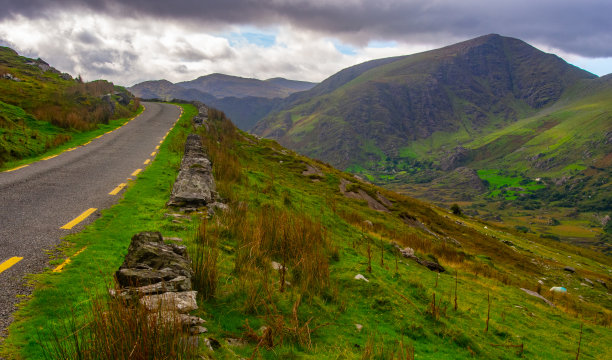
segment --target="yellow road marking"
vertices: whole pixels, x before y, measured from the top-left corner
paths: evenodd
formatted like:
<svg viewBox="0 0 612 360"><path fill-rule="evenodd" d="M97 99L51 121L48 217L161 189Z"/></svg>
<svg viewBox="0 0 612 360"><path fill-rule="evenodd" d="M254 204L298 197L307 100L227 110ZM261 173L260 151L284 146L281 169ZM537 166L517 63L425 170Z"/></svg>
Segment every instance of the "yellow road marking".
<svg viewBox="0 0 612 360"><path fill-rule="evenodd" d="M160 146L159 145L154 148L157 150L158 150Z"/></svg>
<svg viewBox="0 0 612 360"><path fill-rule="evenodd" d="M151 153L150 156L154 157L156 154L155 150L154 152Z"/></svg>
<svg viewBox="0 0 612 360"><path fill-rule="evenodd" d="M56 154L56 155L49 156L41 159L42 160L48 160L56 157L60 154Z"/></svg>
<svg viewBox="0 0 612 360"><path fill-rule="evenodd" d="M83 146L85 146L91 143L91 141L88 142L82 145Z"/></svg>
<svg viewBox="0 0 612 360"><path fill-rule="evenodd" d="M0 264L0 273L1 273L14 265L23 259L23 257L13 257L9 259Z"/></svg>
<svg viewBox="0 0 612 360"><path fill-rule="evenodd" d="M74 150L77 148L75 147L71 148L68 149L64 151L66 152L69 152Z"/></svg>
<svg viewBox="0 0 612 360"><path fill-rule="evenodd" d="M110 192L109 191L109 195L116 195L128 184L124 183L121 183L114 189Z"/></svg>
<svg viewBox="0 0 612 360"><path fill-rule="evenodd" d="M137 176L142 170L143 169L138 169L134 171L131 175L132 176Z"/></svg>
<svg viewBox="0 0 612 360"><path fill-rule="evenodd" d="M145 160L144 165L146 165L150 163L150 159L146 159L148 160Z"/></svg>
<svg viewBox="0 0 612 360"><path fill-rule="evenodd" d="M54 272L59 272L67 265L71 262L71 257L68 258L61 264L56 267L53 271ZM73 253L72 258L75 257L81 253L87 248L85 247L83 248L74 254Z"/></svg>
<svg viewBox="0 0 612 360"><path fill-rule="evenodd" d="M159 144L162 144L163 143L163 139L161 140L160 140Z"/></svg>
<svg viewBox="0 0 612 360"><path fill-rule="evenodd" d="M96 137L93 139L97 139L103 136L104 135L100 135Z"/></svg>
<svg viewBox="0 0 612 360"><path fill-rule="evenodd" d="M76 218L65 225L60 228L62 229L71 229L76 225L85 219L97 210L97 208L90 208L77 217Z"/></svg>
<svg viewBox="0 0 612 360"><path fill-rule="evenodd" d="M11 169L4 171L6 172L10 172L18 170L26 167L30 165L24 165Z"/></svg>

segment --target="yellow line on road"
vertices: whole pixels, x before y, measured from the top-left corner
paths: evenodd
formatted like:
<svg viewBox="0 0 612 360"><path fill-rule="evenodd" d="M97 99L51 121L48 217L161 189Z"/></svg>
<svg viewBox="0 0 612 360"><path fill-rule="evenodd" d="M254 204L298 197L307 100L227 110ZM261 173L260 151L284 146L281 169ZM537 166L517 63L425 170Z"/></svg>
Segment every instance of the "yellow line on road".
<svg viewBox="0 0 612 360"><path fill-rule="evenodd" d="M69 257L61 264L56 267L53 271L54 272L59 272L67 265L71 262L71 257ZM78 255L83 252L86 248L87 247L84 247L73 255L72 254L72 258L76 257Z"/></svg>
<svg viewBox="0 0 612 360"><path fill-rule="evenodd" d="M151 160L150 159L146 159L148 160L145 160L144 165L145 165L149 164Z"/></svg>
<svg viewBox="0 0 612 360"><path fill-rule="evenodd" d="M9 259L0 264L0 273L1 273L14 265L23 259L23 257L13 257Z"/></svg>
<svg viewBox="0 0 612 360"><path fill-rule="evenodd" d="M154 152L151 153L150 156L154 157L156 154L155 150Z"/></svg>
<svg viewBox="0 0 612 360"><path fill-rule="evenodd" d="M93 141L90 141L86 143L80 146L85 146L91 143Z"/></svg>
<svg viewBox="0 0 612 360"><path fill-rule="evenodd" d="M161 140L160 140L159 144L162 144L163 143L163 139ZM164 136L164 138L165 138L165 137Z"/></svg>
<svg viewBox="0 0 612 360"><path fill-rule="evenodd" d="M74 150L77 148L75 147L71 148L68 149L64 151L66 152L69 152Z"/></svg>
<svg viewBox="0 0 612 360"><path fill-rule="evenodd" d="M137 176L142 170L143 169L138 169L134 171L131 175L132 176Z"/></svg>
<svg viewBox="0 0 612 360"><path fill-rule="evenodd" d="M71 229L76 225L85 219L97 210L96 208L90 208L84 212L76 218L65 225L60 228L62 229Z"/></svg>
<svg viewBox="0 0 612 360"><path fill-rule="evenodd" d="M10 172L18 170L26 167L30 165L24 165L11 169L4 171L6 172Z"/></svg>
<svg viewBox="0 0 612 360"><path fill-rule="evenodd" d="M116 195L128 184L124 183L121 183L114 189L110 192L109 191L109 195Z"/></svg>
<svg viewBox="0 0 612 360"><path fill-rule="evenodd" d="M159 145L154 148L157 150L158 150L160 146Z"/></svg>
<svg viewBox="0 0 612 360"><path fill-rule="evenodd" d="M48 160L56 157L60 154L56 154L56 155L49 156L41 159L42 160Z"/></svg>

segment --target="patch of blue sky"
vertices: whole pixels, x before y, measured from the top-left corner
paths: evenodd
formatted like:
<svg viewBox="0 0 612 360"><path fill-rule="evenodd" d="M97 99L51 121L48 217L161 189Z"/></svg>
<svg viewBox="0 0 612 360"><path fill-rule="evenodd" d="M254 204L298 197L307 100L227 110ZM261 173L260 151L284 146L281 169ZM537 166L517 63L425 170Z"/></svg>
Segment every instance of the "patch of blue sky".
<svg viewBox="0 0 612 360"><path fill-rule="evenodd" d="M355 47L348 45L342 43L334 40L333 44L337 50L341 53L345 55L356 55L357 53Z"/></svg>
<svg viewBox="0 0 612 360"><path fill-rule="evenodd" d="M229 42L231 47L239 47L247 45L255 45L259 47L267 48L275 45L276 41L276 34L272 32L259 31L256 29L249 29L251 28L238 32L234 32L226 34L222 34L221 37L226 38Z"/></svg>

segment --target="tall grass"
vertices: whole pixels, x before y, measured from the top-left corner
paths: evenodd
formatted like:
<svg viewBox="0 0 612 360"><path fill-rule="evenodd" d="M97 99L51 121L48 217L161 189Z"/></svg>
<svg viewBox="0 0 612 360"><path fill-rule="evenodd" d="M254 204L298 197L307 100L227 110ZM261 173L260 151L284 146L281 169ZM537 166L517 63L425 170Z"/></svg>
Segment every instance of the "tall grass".
<svg viewBox="0 0 612 360"><path fill-rule="evenodd" d="M195 248L191 255L192 261L193 273L192 282L194 289L198 291L198 296L204 299L210 299L214 297L216 292L218 280L218 274L217 263L219 254L218 251L218 239L216 234L207 234L207 221L204 217L201 221L196 231L194 240Z"/></svg>
<svg viewBox="0 0 612 360"><path fill-rule="evenodd" d="M191 359L196 357L197 345L193 342L188 341L188 329L184 329L177 314L163 311L150 312L138 301L126 301L119 298L104 296L92 298L90 311L84 312L84 318L78 318L73 314L69 316L65 323L53 332L53 338L47 341L39 340L46 359L85 359Z"/></svg>

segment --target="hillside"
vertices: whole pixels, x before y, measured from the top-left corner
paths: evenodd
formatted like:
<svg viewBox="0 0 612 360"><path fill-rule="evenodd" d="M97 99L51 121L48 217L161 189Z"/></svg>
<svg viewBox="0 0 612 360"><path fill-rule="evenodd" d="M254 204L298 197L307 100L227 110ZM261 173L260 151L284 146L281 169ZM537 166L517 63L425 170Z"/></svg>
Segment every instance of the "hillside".
<svg viewBox="0 0 612 360"><path fill-rule="evenodd" d="M194 288L204 294L197 300L201 309L192 312L208 321L196 353L214 358L312 358L411 359L518 358L541 359L575 358L580 341L580 359L604 359L611 350L612 297L609 292L611 267L607 256L463 216L372 185L325 164L294 153L271 140L259 139L236 129L222 113L209 108L207 125L194 130L189 119L197 112L191 105L185 105L185 114L161 147L157 158L128 189L122 202L81 233L70 237L66 252L70 255L87 246L61 274L43 274L32 301L20 310L5 349L40 357L55 353L57 344L70 350L76 336L64 337L78 327L80 340L87 339L87 326L81 330L79 312L90 313L87 299L94 295L93 316L109 317L101 303L109 280L121 262L134 232L156 229L174 243L178 235L194 260ZM211 159L219 196L229 207L207 219L207 210L174 217L166 205L179 164L186 133L197 131ZM135 329L113 326L113 331L124 340ZM566 286L567 293L550 292L552 286ZM46 353L33 339L36 335L47 347ZM168 344L185 344L175 335ZM72 313L74 318L61 320L57 315ZM522 288L541 295L545 300L526 293ZM128 351L141 348L129 344Z"/></svg>
<svg viewBox="0 0 612 360"><path fill-rule="evenodd" d="M556 56L544 53L519 40L493 35L488 35L444 48L414 55L389 60L373 67L366 67L347 81L332 82L340 73L303 95L302 100L281 111L270 115L254 128L254 133L278 139L282 144L308 155L322 159L342 168L380 157L380 152L388 156L396 156L413 141L430 138L436 132L454 133L463 132L476 136L490 129L502 127L557 101L568 87L581 79L589 79L595 76L568 64Z"/></svg>
<svg viewBox="0 0 612 360"><path fill-rule="evenodd" d="M470 208L470 212L491 219L503 219L517 226L527 227L546 235L611 251L612 247L603 232L604 218L612 213L609 196L612 114L608 99L612 90L610 76L599 78L572 65L553 55L544 53L519 40L495 35L488 35L440 49L403 57L377 60L344 70L326 80L311 90L291 96L280 107L258 123L252 131L256 134L276 139L285 146L365 177L373 182L447 206L457 201Z"/></svg>
<svg viewBox="0 0 612 360"><path fill-rule="evenodd" d="M295 93L311 89L316 84L308 82L276 78L265 80L250 79L220 74L212 74L189 81L174 84L166 80L145 81L128 88L137 96L144 99L161 99L166 100L179 99L200 101L225 111L233 120L240 129L249 130L261 119L285 102L283 98Z"/></svg>
<svg viewBox="0 0 612 360"><path fill-rule="evenodd" d="M0 168L4 163L34 157L70 141L75 137L83 137L87 133L98 129L100 125L107 125L111 120L129 117L139 108L139 104L128 91L109 82L100 80L84 83L80 78L74 79L68 74L59 72L41 59L31 59L20 56L10 48L0 46Z"/></svg>

